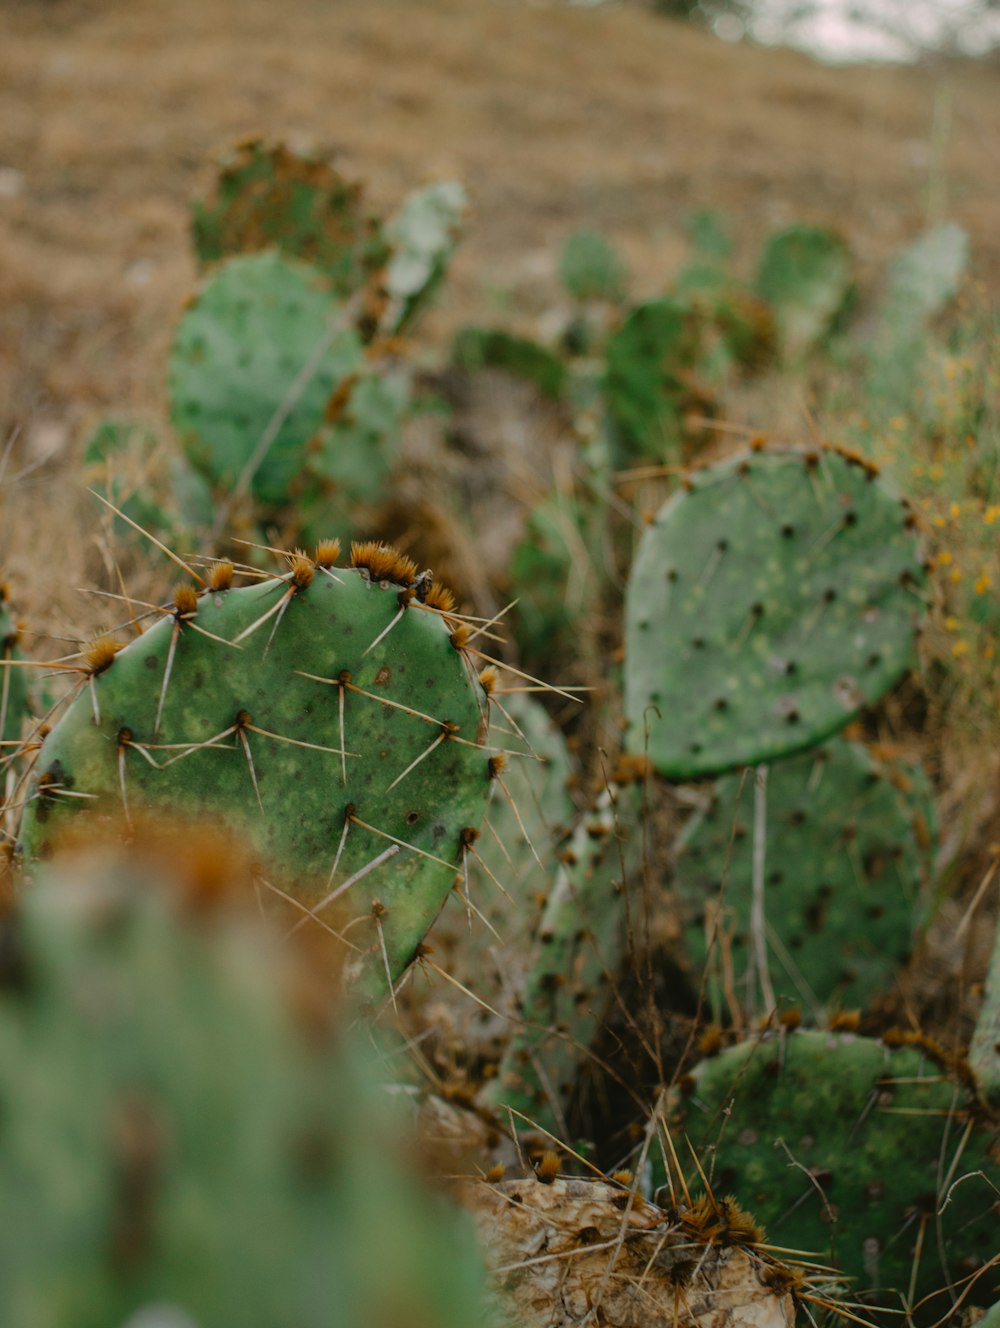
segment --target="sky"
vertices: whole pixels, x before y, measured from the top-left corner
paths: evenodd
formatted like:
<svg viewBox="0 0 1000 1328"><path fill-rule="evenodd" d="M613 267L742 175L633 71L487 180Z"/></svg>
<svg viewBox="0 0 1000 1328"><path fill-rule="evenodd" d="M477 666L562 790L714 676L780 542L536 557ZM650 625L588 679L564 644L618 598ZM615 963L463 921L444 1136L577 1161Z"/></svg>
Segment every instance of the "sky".
<svg viewBox="0 0 1000 1328"><path fill-rule="evenodd" d="M790 44L806 50L824 60L837 62L869 59L908 60L953 38L964 54L979 55L1000 44L1000 2L984 5L981 0L814 0L806 5L794 0L755 0L746 35L769 44ZM735 41L745 35L742 21L726 16L715 21L717 35ZM810 14L796 18L796 10L812 10Z"/></svg>

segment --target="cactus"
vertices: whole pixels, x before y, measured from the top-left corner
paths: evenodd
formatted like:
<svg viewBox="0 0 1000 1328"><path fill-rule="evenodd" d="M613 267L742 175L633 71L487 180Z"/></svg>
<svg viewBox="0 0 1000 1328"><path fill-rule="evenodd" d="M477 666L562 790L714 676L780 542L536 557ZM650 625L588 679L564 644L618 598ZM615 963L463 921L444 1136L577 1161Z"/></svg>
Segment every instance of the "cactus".
<svg viewBox="0 0 1000 1328"><path fill-rule="evenodd" d="M874 478L874 467L859 457L834 451L773 451L741 454L691 476L685 488L668 501L642 539L627 588L625 697L629 750L649 756L659 772L684 780L770 760L804 749L841 729L861 707L877 701L911 665L923 582L910 511Z"/></svg>
<svg viewBox="0 0 1000 1328"><path fill-rule="evenodd" d="M640 458L675 459L679 453L683 419L693 387L690 372L698 357L697 321L686 304L676 300L658 299L637 306L606 344L605 397L614 432L615 465L623 465Z"/></svg>
<svg viewBox="0 0 1000 1328"><path fill-rule="evenodd" d="M982 1005L969 1050L970 1065L981 1094L996 1112L1000 1112L1000 924L996 931L992 958L986 980Z"/></svg>
<svg viewBox="0 0 1000 1328"><path fill-rule="evenodd" d="M214 511L211 492L204 478L189 466L182 456L173 454L153 430L134 422L110 420L96 427L84 449L84 473L89 486L107 499L123 515L113 517L112 528L116 539L134 541L137 537L136 526L169 542L173 547L187 550L194 532L211 527Z"/></svg>
<svg viewBox="0 0 1000 1328"><path fill-rule="evenodd" d="M642 787L640 769L623 762L619 781L609 784L578 823L561 853L546 906L533 941L527 976L518 1004L521 1025L515 1028L495 1075L482 1093L483 1102L494 1107L512 1107L537 1124L568 1137L564 1109L593 1036L612 1000L617 971L626 943L627 895L642 865Z"/></svg>
<svg viewBox="0 0 1000 1328"><path fill-rule="evenodd" d="M565 396L569 380L566 365L554 353L538 343L497 329L469 326L461 330L452 344L451 361L457 367L467 371L473 371L483 368L496 368L526 380L534 385L542 395L558 401Z"/></svg>
<svg viewBox="0 0 1000 1328"><path fill-rule="evenodd" d="M514 550L509 569L510 597L516 600L517 641L523 658L538 666L579 647L580 617L587 602L592 602L598 573L592 562L595 540L587 534L593 529L597 515L587 497L574 492L565 493L557 487L527 514L524 534Z"/></svg>
<svg viewBox="0 0 1000 1328"><path fill-rule="evenodd" d="M39 753L32 799L21 826L22 849L32 859L45 852L73 817L126 816L145 803L161 812L205 810L248 836L270 886L298 901L299 920L341 897L340 908L367 921L349 935L362 969L358 992L371 998L402 973L442 904L489 798L490 757L481 745L486 731L486 698L463 647L468 630L446 612L451 597L417 576L415 565L384 545L354 545L351 568L334 570L335 545L319 549L316 562L293 554L289 574L229 590L232 568L222 563L206 590L181 586L171 610L120 653L107 641L97 643L84 666L86 683Z"/></svg>
<svg viewBox="0 0 1000 1328"><path fill-rule="evenodd" d="M898 1037L896 1050L868 1038L814 1031L766 1037L736 1046L700 1064L689 1079L675 1125L712 1153L707 1170L713 1185L734 1193L764 1225L774 1246L793 1246L832 1264L854 1280L852 1296L888 1308L913 1307L917 1324L938 1322L952 1307L952 1284L968 1277L969 1304L990 1305L1000 1287L995 1260L1000 1136L962 1080L942 1071L939 1054L929 1055L919 1037Z"/></svg>
<svg viewBox="0 0 1000 1328"><path fill-rule="evenodd" d="M21 629L12 616L8 586L0 582L0 745L0 771L4 770L20 743L24 718L29 713L28 692L24 669L15 662L23 659L19 646Z"/></svg>
<svg viewBox="0 0 1000 1328"><path fill-rule="evenodd" d="M201 264L206 265L235 254L247 254L274 247L290 258L302 260L325 273L337 295L346 296L361 288L386 259L387 249L377 220L363 212L361 185L346 182L330 163L320 157L297 154L284 145L252 140L240 144L221 165L213 196L196 202L192 219L195 248Z"/></svg>
<svg viewBox="0 0 1000 1328"><path fill-rule="evenodd" d="M762 253L756 281L756 291L773 309L784 356L788 361L798 361L828 334L849 306L853 288L850 253L843 238L828 229L799 224L790 227L771 237Z"/></svg>
<svg viewBox="0 0 1000 1328"><path fill-rule="evenodd" d="M401 332L414 322L434 294L445 272L467 204L465 189L457 182L446 180L415 191L406 198L397 213L386 223L385 234L392 250L385 272L385 282L388 304L381 325L388 331Z"/></svg>
<svg viewBox="0 0 1000 1328"><path fill-rule="evenodd" d="M754 973L758 957L753 943L754 779L734 774L717 784L710 807L687 824L680 840L674 880L686 915L685 950L699 973L708 959L711 976L709 992L715 1022L724 1021L722 962L730 966L729 981L750 1017L759 1010L756 985L759 981L779 1007L803 1005L818 1017L825 1008L866 1006L890 985L896 969L908 957L916 928L926 910L932 811L923 773L881 760L861 744L834 740L825 747L773 764L768 774L763 869L763 911L769 976Z"/></svg>
<svg viewBox="0 0 1000 1328"><path fill-rule="evenodd" d="M574 233L567 239L560 258L559 271L564 286L574 301L585 304L592 301L621 302L625 297L627 274L626 265L618 252L603 235L597 232L583 230Z"/></svg>
<svg viewBox="0 0 1000 1328"><path fill-rule="evenodd" d="M177 329L170 357L169 388L172 422L191 464L218 490L246 487L262 503L285 504L302 478L311 439L319 432L335 389L347 389L362 364L362 347L356 332L338 322L341 309L324 279L317 271L271 252L231 259L210 274Z"/></svg>
<svg viewBox="0 0 1000 1328"><path fill-rule="evenodd" d="M968 264L969 244L968 234L953 222L930 230L894 258L878 315L878 325L868 348L868 394L885 416L899 411L912 412L914 397L919 394L921 375L927 355L929 326L958 292Z"/></svg>
<svg viewBox="0 0 1000 1328"><path fill-rule="evenodd" d="M329 1021L309 1012L309 984L332 995L309 956L284 953L228 897L237 855L230 843L180 844L173 829L160 852L125 859L105 849L55 863L0 923L0 1191L9 1214L0 1227L0 1321L12 1328L95 1328L144 1322L353 1328L418 1320L435 1328L466 1328L482 1314L482 1278L468 1229L420 1184L404 1153L405 1122L377 1083L373 1059L352 1035L330 1036ZM191 870L178 882L179 859Z"/></svg>
<svg viewBox="0 0 1000 1328"><path fill-rule="evenodd" d="M438 1017L442 1001L475 1017L463 1021L461 1029L461 1060L495 1054L496 1043L507 1031L506 1019L491 1019L486 1004L503 1016L511 1017L529 958L531 942L549 892L553 850L572 820L572 806L567 788L572 772L565 742L539 702L526 695L491 692L494 715L487 741L513 756L497 759L485 822L464 875L456 884L458 894L436 921L427 938L436 963L485 1004L476 1008L450 983L436 990L433 1017Z"/></svg>

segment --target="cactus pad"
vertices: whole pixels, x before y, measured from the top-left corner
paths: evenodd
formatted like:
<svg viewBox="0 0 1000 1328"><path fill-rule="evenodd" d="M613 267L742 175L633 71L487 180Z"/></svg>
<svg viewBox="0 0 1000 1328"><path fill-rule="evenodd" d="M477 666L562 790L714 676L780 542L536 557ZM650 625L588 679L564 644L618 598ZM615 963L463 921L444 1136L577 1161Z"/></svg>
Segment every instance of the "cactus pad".
<svg viewBox="0 0 1000 1328"><path fill-rule="evenodd" d="M566 1132L563 1108L573 1091L580 1065L609 1006L625 944L625 895L642 861L641 813L643 794L642 783L610 784L580 820L561 853L548 900L532 944L529 969L518 1009L523 1025L515 1027L495 1078L488 1083L483 1099L493 1106L511 1106L545 1128Z"/></svg>
<svg viewBox="0 0 1000 1328"><path fill-rule="evenodd" d="M584 230L573 233L566 241L560 259L559 271L563 285L574 300L581 303L598 300L616 302L624 299L627 282L627 271L622 257L602 233Z"/></svg>
<svg viewBox="0 0 1000 1328"><path fill-rule="evenodd" d="M983 1268L996 1254L1000 1134L979 1112L971 1095L916 1044L892 1050L871 1039L821 1032L801 1032L739 1045L699 1065L690 1081L679 1124L694 1144L713 1147L712 1178L721 1193L731 1192L759 1218L775 1246L791 1246L835 1265L854 1280L851 1297L901 1309L913 1278L913 1305L928 1297L914 1315L917 1323L933 1323L947 1316L952 1301L942 1288ZM1000 1286L996 1266L976 1281L970 1303L990 1305Z"/></svg>
<svg viewBox="0 0 1000 1328"><path fill-rule="evenodd" d="M382 264L387 253L376 220L364 213L361 185L347 182L328 161L295 153L283 145L255 140L241 144L222 164L212 197L196 202L193 217L195 247L201 264L208 264L231 255L252 253L272 248L321 270L327 275L335 292L344 297L364 285L372 271Z"/></svg>
<svg viewBox="0 0 1000 1328"><path fill-rule="evenodd" d="M606 343L605 394L616 437L616 463L623 464L638 458L674 459L679 451L683 416L690 387L687 375L697 355L696 320L687 306L677 300L659 299L638 306Z"/></svg>
<svg viewBox="0 0 1000 1328"><path fill-rule="evenodd" d="M773 309L784 356L791 360L799 359L829 332L849 301L852 289L851 256L844 239L829 229L799 224L786 229L771 238L762 254L756 284L757 292Z"/></svg>
<svg viewBox="0 0 1000 1328"><path fill-rule="evenodd" d="M403 1156L404 1122L377 1083L372 1059L353 1037L305 1024L294 1003L310 959L279 948L221 892L234 886L231 844L206 845L189 860L191 880L175 879L177 856L121 860L105 851L56 863L23 897L17 914L0 919L0 1185L6 1216L0 1227L0 1321L12 1328L102 1328L140 1323L357 1328L415 1320L441 1328L464 1328L480 1319L481 1278L469 1233L420 1183ZM192 907L191 890L207 890L215 903ZM312 972L319 991L331 985Z"/></svg>
<svg viewBox="0 0 1000 1328"><path fill-rule="evenodd" d="M384 325L391 331L401 331L415 320L439 285L451 256L467 203L465 189L456 181L443 181L419 189L410 194L386 224L385 233L392 250L385 274L389 305Z"/></svg>
<svg viewBox="0 0 1000 1328"><path fill-rule="evenodd" d="M20 629L11 614L8 587L0 582L0 742L16 746L0 746L0 773L4 770L22 735L22 722L28 711L28 692L24 669L16 665L5 665L7 661L19 661L22 657L19 647Z"/></svg>
<svg viewBox="0 0 1000 1328"><path fill-rule="evenodd" d="M230 489L247 467L266 434L273 429L273 437L254 469L250 491L260 502L286 504L305 468L309 443L324 423L324 412L336 388L361 367L363 355L360 339L352 329L335 325L339 306L324 278L315 270L270 252L232 259L211 272L178 326L171 352L169 386L172 422L191 464L218 489Z"/></svg>
<svg viewBox="0 0 1000 1328"><path fill-rule="evenodd" d="M332 914L368 920L351 928L350 941L367 966L361 990L369 994L403 971L451 888L467 833L481 818L489 795L489 756L481 745L486 729L486 697L459 644L458 623L416 599L413 565L378 545L357 555L368 562L337 571L296 555L292 572L242 589L179 590L175 608L118 654L95 665L85 686L43 746L36 768L36 787L20 832L26 854L43 854L73 816L126 816L138 806L218 816L248 837L269 884L300 901L294 920L341 888L344 892Z"/></svg>
<svg viewBox="0 0 1000 1328"><path fill-rule="evenodd" d="M474 371L484 368L495 368L532 383L542 395L558 400L565 395L568 384L568 370L562 360L546 347L532 340L514 335L500 329L472 326L462 328L452 344L451 362L463 370Z"/></svg>
<svg viewBox="0 0 1000 1328"><path fill-rule="evenodd" d="M778 1006L803 1006L818 1016L823 1008L867 1006L889 983L910 952L929 866L931 807L925 778L920 771L879 760L863 745L834 740L825 747L774 764L769 770L766 791L764 902L770 980ZM754 840L754 778L750 772L720 780L709 808L684 827L674 879L686 915L685 948L699 972L708 961L711 977L709 991L715 1020L723 1021L722 945L727 945L733 986L750 1017L762 1011L756 990L746 990L752 967L751 923Z"/></svg>
<svg viewBox="0 0 1000 1328"><path fill-rule="evenodd" d="M878 700L912 665L923 578L910 511L878 482L867 462L833 451L791 451L749 452L692 475L686 488L668 501L642 539L627 589L625 698L631 751L648 754L658 771L683 780L774 759L806 748L842 728L860 708Z"/></svg>

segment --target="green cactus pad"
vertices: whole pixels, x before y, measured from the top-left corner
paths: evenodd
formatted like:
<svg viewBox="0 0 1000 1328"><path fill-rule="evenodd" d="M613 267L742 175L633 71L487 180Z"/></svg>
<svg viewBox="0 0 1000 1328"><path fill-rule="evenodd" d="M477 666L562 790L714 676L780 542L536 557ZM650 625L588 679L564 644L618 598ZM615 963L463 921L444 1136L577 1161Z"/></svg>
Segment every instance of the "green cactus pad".
<svg viewBox="0 0 1000 1328"><path fill-rule="evenodd" d="M456 181L442 181L417 190L407 196L398 210L386 224L385 234L392 250L385 273L385 283L390 302L385 321L388 330L401 331L415 320L437 289L450 259L467 205L464 187Z"/></svg>
<svg viewBox="0 0 1000 1328"><path fill-rule="evenodd" d="M805 749L842 728L861 708L878 700L912 665L923 578L910 511L875 479L867 462L836 452L771 451L742 454L691 476L687 487L668 501L642 539L627 588L625 700L630 750L647 752L659 772L673 779L688 779L774 759Z"/></svg>
<svg viewBox="0 0 1000 1328"><path fill-rule="evenodd" d="M407 1124L379 1084L374 1059L355 1036L307 1028L293 1006L292 951L282 951L249 919L219 903L206 914L179 908L170 867L147 858L122 861L105 852L59 863L23 895L17 914L0 919L0 1193L5 1216L0 1226L0 1322L12 1328L124 1328L125 1323L362 1328L415 1321L441 1328L465 1328L481 1319L482 1276L469 1231L419 1180L405 1158Z"/></svg>
<svg viewBox="0 0 1000 1328"><path fill-rule="evenodd" d="M757 293L773 308L784 355L789 361L801 358L828 333L849 302L852 290L851 255L845 242L837 233L824 228L798 224L783 230L769 240L762 255L756 282Z"/></svg>
<svg viewBox="0 0 1000 1328"><path fill-rule="evenodd" d="M469 894L478 914L470 917L460 896L451 901L428 938L450 973L493 1005L516 986L518 971L524 967L528 939L535 928L550 888L551 863L555 845L564 835L573 818L568 788L571 766L564 739L539 702L526 695L498 695L505 714L495 706L487 742L512 755L493 782L485 821L468 866ZM458 883L464 893L465 879Z"/></svg>
<svg viewBox="0 0 1000 1328"><path fill-rule="evenodd" d="M12 616L7 585L0 583L0 742L18 744L22 737L23 720L29 713L27 681L24 668L7 661L20 661L23 657L19 648L20 630ZM5 769L15 749L4 745L0 750L0 774Z"/></svg>
<svg viewBox="0 0 1000 1328"><path fill-rule="evenodd" d="M212 271L178 326L171 352L168 383L172 422L191 464L218 489L230 489L240 477L268 430L273 429L281 411L285 412L252 477L250 492L262 503L287 504L305 467L310 441L323 425L325 409L338 385L361 368L364 353L356 331L336 324L339 306L325 279L315 270L271 252L232 259Z"/></svg>
<svg viewBox="0 0 1000 1328"><path fill-rule="evenodd" d="M818 1017L824 1008L864 1008L891 983L896 969L907 959L926 901L932 811L926 779L920 770L882 761L862 745L835 740L826 746L771 765L765 791L764 911L770 980L778 1007L802 1006ZM698 973L709 963L709 997L716 1022L726 1021L720 931L726 938L733 990L748 1016L764 1013L753 974L751 929L754 840L754 774L750 771L721 780L714 791L711 806L687 824L681 838L674 879L685 915L684 947Z"/></svg>
<svg viewBox="0 0 1000 1328"><path fill-rule="evenodd" d="M135 526L170 543L175 550L187 550L195 541L195 532L210 528L215 513L211 489L203 476L151 429L139 423L113 419L99 425L86 444L83 459L88 486L112 503L122 515L113 517L112 526L115 538L133 544L142 538Z"/></svg>
<svg viewBox="0 0 1000 1328"><path fill-rule="evenodd" d="M469 326L461 330L454 339L451 351L452 363L463 370L474 371L484 368L499 369L532 383L542 395L558 400L565 395L569 379L567 367L553 352L536 342L498 329Z"/></svg>
<svg viewBox="0 0 1000 1328"><path fill-rule="evenodd" d="M472 667L450 638L456 623L416 601L401 609L414 587L377 579L361 567L323 571L302 558L290 575L243 588L201 594L195 614L170 612L92 677L43 745L36 768L36 785L20 831L23 849L32 858L44 853L74 816L119 816L138 807L213 815L248 835L267 881L309 908L357 875L330 917L360 919L348 936L363 962L362 994L370 994L405 968L448 894L463 851L463 834L480 822L490 791L485 698Z"/></svg>
<svg viewBox="0 0 1000 1328"><path fill-rule="evenodd" d="M566 240L560 259L559 271L564 287L574 300L581 303L598 300L616 302L624 299L627 282L627 269L619 253L603 234L591 231L577 231Z"/></svg>
<svg viewBox="0 0 1000 1328"><path fill-rule="evenodd" d="M306 262L326 273L334 291L343 297L360 288L383 262L387 251L376 220L364 213L361 185L347 182L326 159L297 154L283 145L256 140L239 145L222 164L212 197L196 202L193 215L194 248L202 265L233 255L275 248L287 256Z"/></svg>
<svg viewBox="0 0 1000 1328"><path fill-rule="evenodd" d="M564 658L579 640L579 617L585 611L599 574L591 561L591 550L598 548L596 527L599 516L587 494L555 488L526 517L524 535L514 549L509 568L509 592L516 602L516 636L522 657L536 668L546 668L550 661Z"/></svg>
<svg viewBox="0 0 1000 1328"><path fill-rule="evenodd" d="M626 940L624 897L642 862L642 784L610 785L577 824L561 855L546 906L532 943L527 977L519 1003L520 1026L515 1026L497 1072L482 1094L484 1102L494 1107L513 1107L541 1126L565 1134L564 1106L571 1096L592 1039L608 1009Z"/></svg>
<svg viewBox="0 0 1000 1328"><path fill-rule="evenodd" d="M996 1254L1000 1134L978 1112L970 1094L915 1045L891 1051L879 1042L846 1034L799 1032L742 1044L702 1063L694 1072L676 1124L698 1148L712 1148L711 1177L717 1193L732 1193L764 1224L770 1242L814 1255L852 1277L852 1297L900 1309L914 1278L913 1304L923 1301L914 1320L927 1325L946 1317L952 1301L942 1288L983 1268ZM977 1280L970 1303L988 1305L996 1298L1000 1277L995 1267ZM920 1244L923 1251L914 1277L915 1249Z"/></svg>
<svg viewBox="0 0 1000 1328"><path fill-rule="evenodd" d="M687 305L677 300L658 299L637 306L607 342L605 384L607 406L616 434L616 465L642 458L675 459L680 447L683 416L690 387L687 376L698 355L696 320Z"/></svg>

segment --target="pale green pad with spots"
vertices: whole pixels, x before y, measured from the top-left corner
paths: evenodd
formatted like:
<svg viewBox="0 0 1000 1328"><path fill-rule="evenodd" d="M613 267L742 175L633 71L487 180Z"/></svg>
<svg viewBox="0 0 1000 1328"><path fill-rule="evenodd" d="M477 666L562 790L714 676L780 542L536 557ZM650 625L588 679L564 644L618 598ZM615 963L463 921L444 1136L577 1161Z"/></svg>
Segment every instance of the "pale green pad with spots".
<svg viewBox="0 0 1000 1328"><path fill-rule="evenodd" d="M765 1226L771 1244L806 1252L852 1277L851 1298L864 1297L863 1319L871 1319L870 1303L901 1309L910 1284L918 1241L923 1245L914 1282L914 1303L928 1297L913 1316L919 1325L946 1319L952 1300L942 1289L954 1280L971 1276L996 1255L1000 1136L976 1110L969 1093L915 1046L892 1051L873 1039L814 1031L746 1042L698 1065L673 1129L678 1140L686 1134L701 1155L714 1148L709 1165L716 1194L732 1193ZM1000 1291L1000 1271L995 1266L977 1279L968 1303L989 1306Z"/></svg>
<svg viewBox="0 0 1000 1328"><path fill-rule="evenodd" d="M450 890L461 856L460 832L480 823L490 792L485 696L467 658L451 644L451 627L440 615L413 603L369 654L367 649L399 612L399 586L370 582L359 569L338 569L293 594L285 608L234 647L197 632L198 627L231 642L289 593L289 583L277 577L246 588L200 595L195 621L179 625L170 614L129 645L78 697L47 739L38 758L35 791L22 823L22 847L29 858L42 855L71 817L122 816L125 798L132 813L144 804L161 816L200 814L246 832L268 881L310 907L388 851L391 856L359 878L329 912L332 921L358 920L347 935L364 961L363 993L384 988L386 979L372 900L388 910L379 921L393 978L405 968ZM176 653L158 732L153 729L173 633L177 633ZM351 677L343 696L345 758L341 758L340 690L336 680L346 671ZM454 726L454 736L442 737L444 724Z"/></svg>
<svg viewBox="0 0 1000 1328"><path fill-rule="evenodd" d="M898 967L907 959L926 908L933 814L926 777L919 768L881 761L863 745L835 739L825 746L774 764L769 769L765 793L764 894L769 977L779 1009L797 1005L816 1017L826 1008L863 1008L890 986ZM755 790L753 773L731 775L718 783L710 807L687 824L681 837L673 880L683 908L685 950L698 976L708 963L708 996L716 1022L727 1021L722 967L724 952L732 966L732 987L751 1015L764 1013L759 984L747 980L753 969L751 934Z"/></svg>
<svg viewBox="0 0 1000 1328"><path fill-rule="evenodd" d="M325 412L334 390L363 366L363 347L354 328L335 324L341 307L322 273L271 251L231 259L212 270L179 324L171 351L168 382L172 423L191 464L220 491L236 483L270 429L274 435L252 477L250 492L260 503L285 504L303 483L312 439L318 445Z"/></svg>
<svg viewBox="0 0 1000 1328"><path fill-rule="evenodd" d="M742 454L691 476L690 485L668 501L642 539L627 588L625 696L629 749L649 756L662 775L684 780L774 759L802 750L842 728L864 706L876 702L913 664L917 621L924 607L921 589L923 575L908 507L890 494L865 466L834 451L804 453L792 450Z"/></svg>
<svg viewBox="0 0 1000 1328"><path fill-rule="evenodd" d="M515 1027L494 1079L488 1082L482 1099L493 1107L513 1107L532 1121L565 1137L564 1105L571 1096L589 1046L609 1008L626 941L626 892L641 871L643 785L610 785L579 821L560 856L544 913L531 944L530 967L518 1005L522 1024Z"/></svg>

